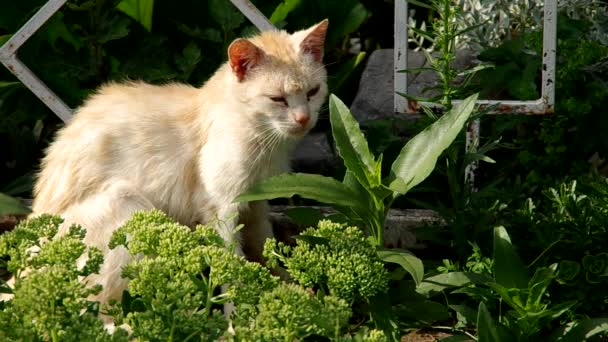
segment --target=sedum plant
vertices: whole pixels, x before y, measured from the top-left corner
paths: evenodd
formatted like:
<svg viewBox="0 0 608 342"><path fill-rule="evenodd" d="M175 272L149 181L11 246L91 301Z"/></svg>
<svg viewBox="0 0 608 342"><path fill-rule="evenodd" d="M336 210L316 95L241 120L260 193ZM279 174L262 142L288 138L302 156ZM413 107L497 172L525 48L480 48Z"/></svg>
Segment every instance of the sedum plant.
<svg viewBox="0 0 608 342"><path fill-rule="evenodd" d="M370 261L363 247L366 241L356 228L344 228L328 221L321 223L319 229L309 229L308 234L332 241L342 240L360 243L359 253L344 243L333 245L332 255L342 255L334 267L324 270L337 280L343 280L342 291L316 291L308 285L282 282L271 274L268 268L235 255L212 228L198 225L194 230L176 223L161 211L138 212L112 235L110 247L124 246L136 257L122 269L122 275L130 281L121 301L99 309L99 303L86 299L100 290L100 286L86 287L81 278L98 271L104 259L97 248L87 248L82 242L85 232L80 226L73 226L68 233L60 237L56 235L62 220L58 217L45 215L23 222L13 231L0 236L0 260L5 260L5 266L16 278L14 286L3 284L0 290L13 296L0 303L0 341L218 341L297 341L322 339L332 341L388 341L383 331L367 328L368 318L352 309L360 292L366 295L385 291L388 276L381 263ZM114 318L116 327L110 335L98 315L99 311ZM226 302L233 302L234 310L230 318L233 330L221 309ZM287 264L298 264L297 254L281 256ZM319 263L327 255L309 255L310 261ZM319 282L319 287L333 289L325 278ZM79 268L77 261L85 255L89 260ZM306 270L301 270L294 278L305 277ZM358 272L367 269L373 270L357 277ZM350 326L352 319L357 319L357 327Z"/></svg>
<svg viewBox="0 0 608 342"><path fill-rule="evenodd" d="M98 308L97 303L89 301L88 296L99 292L100 287L87 287L80 281L81 277L98 272L103 259L101 251L95 248L90 248L85 252L86 248L82 240L86 231L78 226L72 226L67 234L58 238L57 234L62 221L59 217L44 215L21 223L13 231L0 235L0 260L6 260L5 266L14 276L15 282L13 287L3 284L0 288L0 292L12 294L12 299L0 302L0 340L13 341L19 340L38 341L115 341L126 340L126 333L120 329L112 336L106 332L102 321L97 318ZM77 260L86 255L88 260L83 267L78 267Z"/></svg>
<svg viewBox="0 0 608 342"><path fill-rule="evenodd" d="M373 296L387 291L389 276L382 262L375 253L372 245L364 236L360 229L343 225L326 220L321 220L318 225L318 229L308 228L298 237L296 246L290 246L272 239L267 240L264 251L269 266L276 267L282 264L288 271L293 280L305 287L317 289L342 299L351 301L370 300Z"/></svg>

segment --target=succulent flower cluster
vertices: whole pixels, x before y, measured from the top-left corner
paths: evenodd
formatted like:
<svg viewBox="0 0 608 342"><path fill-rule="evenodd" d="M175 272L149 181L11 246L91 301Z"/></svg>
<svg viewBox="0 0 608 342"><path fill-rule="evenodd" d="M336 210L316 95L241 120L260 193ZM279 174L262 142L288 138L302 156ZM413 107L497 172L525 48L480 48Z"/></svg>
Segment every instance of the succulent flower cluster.
<svg viewBox="0 0 608 342"><path fill-rule="evenodd" d="M136 214L112 235L110 247L124 246L137 257L123 267L122 275L130 281L121 301L99 309L99 303L88 300L89 295L100 292L101 286L86 287L81 281L83 277L99 271L104 258L98 249L86 247L82 242L86 230L74 225L64 236L57 236L62 219L46 215L23 222L12 232L0 236L0 260L6 261L6 267L16 278L14 286L3 285L2 292L13 292L13 299L0 303L0 340L101 341L151 340L174 341L178 340L213 341L218 339L240 341L291 341L321 337L336 341L386 341L386 336L381 331L364 328L352 334L346 334L352 313L353 296L367 297L385 289L387 276L371 247L357 228L346 228L328 221L321 222L319 230L309 229L306 233L328 242L326 250L304 242L281 259L288 264L305 266L300 258L310 257L312 275L306 276L306 269L294 267L293 279L314 279L318 286L323 279L330 280L325 286L329 291L316 293L303 285L282 282L265 267L248 261L225 248L223 239L211 228L200 225L193 230L178 224L160 211L155 210ZM100 311L114 317L116 325L127 324L129 332L118 328L110 335L97 315ZM233 333L228 332L229 322L221 311L222 304L232 302L235 309L231 317ZM78 267L77 261L85 255L89 258L84 266Z"/></svg>
<svg viewBox="0 0 608 342"><path fill-rule="evenodd" d="M264 254L268 261L269 266L276 267L280 263L284 265L293 279L303 286L327 291L328 294L350 301L370 298L379 293L385 292L388 284L388 275L383 263L378 257L372 244L366 239L361 230L355 227L349 227L326 220L321 220L316 228L310 228L303 232L295 248L274 240L267 240Z"/></svg>

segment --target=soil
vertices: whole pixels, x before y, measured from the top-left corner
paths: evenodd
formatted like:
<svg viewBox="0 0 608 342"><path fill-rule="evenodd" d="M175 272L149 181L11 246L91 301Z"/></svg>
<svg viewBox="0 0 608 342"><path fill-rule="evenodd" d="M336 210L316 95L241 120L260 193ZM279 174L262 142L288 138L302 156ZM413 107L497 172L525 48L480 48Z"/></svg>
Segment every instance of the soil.
<svg viewBox="0 0 608 342"><path fill-rule="evenodd" d="M401 342L435 342L448 337L452 336L452 334L443 331L439 331L428 329L419 330L413 331L402 337Z"/></svg>

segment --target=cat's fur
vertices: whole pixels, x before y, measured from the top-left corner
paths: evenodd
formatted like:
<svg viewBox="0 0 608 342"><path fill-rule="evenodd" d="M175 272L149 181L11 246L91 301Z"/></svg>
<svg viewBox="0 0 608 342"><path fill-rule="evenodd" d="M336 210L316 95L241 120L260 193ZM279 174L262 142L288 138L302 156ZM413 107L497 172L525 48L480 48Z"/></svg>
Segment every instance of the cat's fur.
<svg viewBox="0 0 608 342"><path fill-rule="evenodd" d="M103 284L104 290L96 299L104 302L119 297L127 283L120 276L122 266L131 259L124 247L110 250L107 244L114 230L126 221L135 211L156 208L163 210L181 223L192 227L199 223L215 222L220 235L228 242L238 242L237 252L243 254L241 239L248 257L260 260L263 241L273 233L267 217L268 205L264 202L233 204L235 197L260 180L288 170L288 157L296 142L315 124L319 110L327 95L326 71L322 62L323 48L328 22L324 21L308 29L290 35L284 31L264 32L252 38L235 40L228 49L229 60L200 88L179 84L158 86L137 82L106 85L86 101L66 127L59 131L55 142L49 147L35 186L34 215L45 213L59 214L65 218L64 233L70 223L81 223L86 230L85 243L102 249L106 257L100 273L89 278L88 282ZM239 221L245 224L242 237L234 230Z"/></svg>

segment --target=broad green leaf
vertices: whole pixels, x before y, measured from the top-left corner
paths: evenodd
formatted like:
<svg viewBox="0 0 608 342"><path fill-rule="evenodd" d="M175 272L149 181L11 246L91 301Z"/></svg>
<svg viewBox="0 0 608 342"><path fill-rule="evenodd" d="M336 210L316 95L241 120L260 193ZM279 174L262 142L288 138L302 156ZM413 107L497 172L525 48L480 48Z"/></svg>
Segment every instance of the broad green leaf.
<svg viewBox="0 0 608 342"><path fill-rule="evenodd" d="M375 163L374 158L368 147L367 141L360 129L358 123L354 118L346 105L336 96L332 94L329 102L330 118L332 133L336 144L337 152L343 160L346 167L363 186L369 189L379 184L374 184L375 176Z"/></svg>
<svg viewBox="0 0 608 342"><path fill-rule="evenodd" d="M501 337L498 330L497 326L483 302L481 302L478 309L477 328L478 338L477 342L498 342L502 341Z"/></svg>
<svg viewBox="0 0 608 342"><path fill-rule="evenodd" d="M334 7L332 11L341 11L333 13L339 13L340 19L331 21L331 28L326 40L326 46L334 46L343 41L344 37L357 30L361 25L369 16L371 12L367 10L365 6L358 1L341 1L342 5L338 5L339 8ZM340 3L340 1L331 1L333 3ZM330 1L326 1L324 2L329 3ZM328 6L333 6L328 4Z"/></svg>
<svg viewBox="0 0 608 342"><path fill-rule="evenodd" d="M479 274L464 272L451 272L449 273L441 274L426 278L422 282L416 289L417 293L424 295L428 297L435 295L446 289L465 286L471 284L486 284L494 281L490 278Z"/></svg>
<svg viewBox="0 0 608 342"><path fill-rule="evenodd" d="M572 328L563 336L556 336L555 341L562 342L576 342L585 341L595 335L602 333L608 332L608 318L597 318L595 319L587 319L580 321L576 322Z"/></svg>
<svg viewBox="0 0 608 342"><path fill-rule="evenodd" d="M154 0L123 0L117 5L117 9L118 9L132 18L142 25L146 30L151 31L153 14Z"/></svg>
<svg viewBox="0 0 608 342"><path fill-rule="evenodd" d="M253 185L248 191L236 197L235 202L265 200L277 198L287 198L297 195L324 203L336 205L344 207L353 207L358 208L365 207L365 204L360 202L356 195L349 187L330 177L326 177L318 175L301 173L293 173L289 174L284 174L273 177Z"/></svg>
<svg viewBox="0 0 608 342"><path fill-rule="evenodd" d="M425 299L421 300L417 298L414 300L410 300L406 299L399 302L399 305L394 309L398 317L404 317L429 324L432 324L433 322L446 320L451 318L448 310L446 306L437 302Z"/></svg>
<svg viewBox="0 0 608 342"><path fill-rule="evenodd" d="M494 228L494 276L497 283L506 288L516 288L523 289L528 287L528 276L527 269L515 251L508 234L505 228L501 226Z"/></svg>
<svg viewBox="0 0 608 342"><path fill-rule="evenodd" d="M291 11L295 9L303 1L299 0L285 0L279 4L275 9L271 15L269 19L274 25L280 22L285 20Z"/></svg>
<svg viewBox="0 0 608 342"><path fill-rule="evenodd" d="M0 216L10 214L28 214L32 211L20 202L20 201L12 197L6 195L0 192Z"/></svg>
<svg viewBox="0 0 608 342"><path fill-rule="evenodd" d="M526 299L521 297L526 295L524 291L518 288L507 288L497 283L491 283L487 285L496 292L503 300L506 303L513 309L517 311L521 315L526 315L524 300Z"/></svg>
<svg viewBox="0 0 608 342"><path fill-rule="evenodd" d="M371 209L375 206L372 197L372 192L364 187L356 178L351 171L347 170L344 177L343 184L350 188L356 195L360 202L365 203L366 208L370 208ZM366 215L365 213L358 213L362 217ZM371 211L365 211L370 213Z"/></svg>
<svg viewBox="0 0 608 342"><path fill-rule="evenodd" d="M412 253L406 250L400 249L380 249L376 252L382 261L398 264L404 268L413 278L417 286L421 284L424 274L424 269L422 261L418 258Z"/></svg>
<svg viewBox="0 0 608 342"><path fill-rule="evenodd" d="M284 213L297 224L307 226L316 226L320 220L325 218L319 209L312 208L308 207L299 207L295 208L291 208L287 209Z"/></svg>
<svg viewBox="0 0 608 342"><path fill-rule="evenodd" d="M399 193L404 194L428 177L434 168L438 158L441 154L453 141L462 129L473 110L477 99L477 95L472 95L446 113L439 119L409 141L402 150L400 154L394 162L391 168L391 174L388 180L389 188Z"/></svg>
<svg viewBox="0 0 608 342"><path fill-rule="evenodd" d="M548 287L555 277L555 272L557 268L557 262L549 267L544 267L536 269L535 273L529 283L529 292L526 304L526 309L531 309L539 307L542 299L542 297Z"/></svg>

